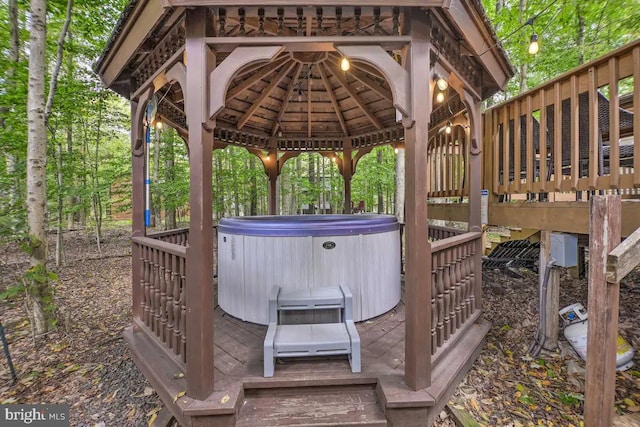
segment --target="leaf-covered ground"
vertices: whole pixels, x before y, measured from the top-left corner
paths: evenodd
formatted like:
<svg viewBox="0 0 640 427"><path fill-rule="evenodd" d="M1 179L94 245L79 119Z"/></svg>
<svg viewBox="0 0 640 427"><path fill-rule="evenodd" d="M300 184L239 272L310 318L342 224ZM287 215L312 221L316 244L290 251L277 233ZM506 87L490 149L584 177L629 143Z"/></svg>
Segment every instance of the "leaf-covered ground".
<svg viewBox="0 0 640 427"><path fill-rule="evenodd" d="M58 328L39 340L40 345L35 348L24 305L24 298L20 296L1 302L0 320L4 326L19 379L12 387L5 359L0 355L0 403L70 403L72 426L143 426L162 405L154 391L132 362L121 334L130 321L131 305L129 230L116 228L106 232L102 245L102 253L98 252L94 237L84 230L65 233L67 260L65 267L52 268L59 276L56 288ZM455 393L450 405L468 412L481 426L580 426L584 388L584 363L577 358L567 342L561 337L561 349L532 358L525 354L534 337L538 315L538 292L537 275L523 271L524 279L514 279L497 272L486 272L484 286L485 316L493 325L479 359ZM640 275L634 273L621 284L620 331L636 348L640 348L640 313L633 308L640 305ZM640 373L633 369L618 375L616 405L619 414L640 411ZM0 294L15 283L28 261L16 246L0 247ZM575 280L564 270L561 276L561 307L577 301L587 305L586 280ZM451 417L443 413L439 426L453 426ZM640 372L640 359L636 357L636 366ZM51 253L54 247L51 235Z"/></svg>

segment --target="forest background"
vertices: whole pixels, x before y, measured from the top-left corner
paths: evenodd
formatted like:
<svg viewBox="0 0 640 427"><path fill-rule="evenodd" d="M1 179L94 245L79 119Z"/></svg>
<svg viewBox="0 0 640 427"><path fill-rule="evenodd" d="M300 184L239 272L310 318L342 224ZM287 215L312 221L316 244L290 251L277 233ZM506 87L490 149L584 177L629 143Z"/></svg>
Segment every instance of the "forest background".
<svg viewBox="0 0 640 427"><path fill-rule="evenodd" d="M40 228L45 232L57 232L56 264L64 263L64 230L83 228L92 229L99 249L104 227L118 221L128 221L131 204L131 170L129 132L129 106L125 100L102 86L91 66L99 56L128 0L99 1L95 0L1 0L0 5L0 223L0 243L19 241L32 259L21 286L1 291L0 299L10 298L26 287L42 313L34 313L34 320L43 320L37 330L41 333L48 328L47 307L50 302L49 284L54 278L46 264L46 255L38 254L42 237L35 231L31 215L38 206L44 207ZM580 0L483 0L484 7L517 72L505 90L486 102L488 106L501 102L579 65L640 37L640 2L636 0L604 0L587 2ZM151 186L153 221L156 229L171 229L188 221L189 176L186 145L171 128L156 128L152 135ZM279 180L279 209L282 214L311 213L334 213L343 211L343 180L332 161L317 154L303 154L286 164ZM217 219L231 215L258 215L267 213L268 180L258 160L243 148L230 147L213 152L214 214ZM352 199L367 211L393 214L396 210L396 177L404 173L396 161L403 153L395 153L391 146L374 149L360 161L352 183ZM43 89L41 118L44 124L40 155L32 151L34 140L29 126L34 124L33 97L40 85ZM41 168L40 193L32 193L28 176L34 165ZM526 52L532 30L538 34L541 47L537 56ZM523 25L531 17L536 17L533 26ZM621 88L621 94L630 92L633 88ZM42 56L38 52L38 42L43 48Z"/></svg>

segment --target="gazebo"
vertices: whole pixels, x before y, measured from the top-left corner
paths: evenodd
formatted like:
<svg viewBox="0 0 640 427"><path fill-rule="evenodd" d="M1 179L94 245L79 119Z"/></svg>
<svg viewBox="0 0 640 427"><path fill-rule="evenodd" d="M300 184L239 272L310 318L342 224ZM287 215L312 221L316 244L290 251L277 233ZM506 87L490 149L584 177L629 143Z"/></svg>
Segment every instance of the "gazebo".
<svg viewBox="0 0 640 427"><path fill-rule="evenodd" d="M430 425L479 353L488 325L482 318L481 279L481 101L503 88L513 73L478 0L437 0L364 3L340 0L314 2L249 0L231 5L215 0L131 0L95 67L106 86L130 100L133 192L132 274L133 322L125 334L135 361L167 406L163 414L185 425L258 425L262 421L299 417L299 424L357 422L369 425ZM269 213L277 213L276 182L285 162L301 153L316 152L334 159L344 180L345 211L351 206L351 180L360 157L386 143L406 150L405 207L406 268L403 302L390 313L357 326L362 339L362 373L351 373L346 362L309 360L279 367L274 378L262 378L260 346L266 329L225 315L215 304L212 207L212 158L216 150L231 145L243 147L260 158L269 179ZM158 115L184 138L189 152L190 184L190 228L150 234L145 227L145 155L146 107L156 94ZM435 169L464 182L470 205L467 231L428 228L427 197Z"/></svg>

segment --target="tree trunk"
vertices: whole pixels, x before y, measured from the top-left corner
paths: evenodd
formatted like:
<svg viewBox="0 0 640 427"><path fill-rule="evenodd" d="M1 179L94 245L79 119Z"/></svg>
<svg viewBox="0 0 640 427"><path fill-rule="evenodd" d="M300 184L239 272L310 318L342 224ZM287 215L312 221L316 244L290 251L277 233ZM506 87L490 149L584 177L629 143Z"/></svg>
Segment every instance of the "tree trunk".
<svg viewBox="0 0 640 427"><path fill-rule="evenodd" d="M395 180L395 215L398 221L402 224L404 223L405 205L405 149L399 149L396 157Z"/></svg>
<svg viewBox="0 0 640 427"><path fill-rule="evenodd" d="M52 293L47 279L45 222L46 202L46 148L47 136L46 131L45 96L46 0L31 0L30 9L30 44L28 106L27 116L28 120L27 173L27 216L30 238L30 271L39 276L29 284L30 294L33 300L33 310L34 330L37 335L45 333L48 329L48 306L51 302Z"/></svg>
<svg viewBox="0 0 640 427"><path fill-rule="evenodd" d="M379 215L384 213L384 203L383 190L382 177L379 173L377 177L378 182L377 189L377 203L378 207L377 211ZM379 166L381 170L383 161L382 154L382 149L379 148L377 152L377 162Z"/></svg>
<svg viewBox="0 0 640 427"><path fill-rule="evenodd" d="M153 151L153 166L152 181L156 186L159 182L160 164L160 131L156 126ZM160 227L160 215L161 209L160 196L156 190L151 196L151 227Z"/></svg>
<svg viewBox="0 0 640 427"><path fill-rule="evenodd" d="M308 174L310 186L310 194L308 198L309 203L309 207L308 214L315 214L315 192L316 188L315 183L316 185L315 170L315 159L310 153L308 156Z"/></svg>
<svg viewBox="0 0 640 427"><path fill-rule="evenodd" d="M523 60L520 66L519 81L519 93L524 93L527 89L527 62ZM524 22L525 18L526 6L526 0L520 0L519 17L520 23ZM528 40L526 43L528 46Z"/></svg>
<svg viewBox="0 0 640 427"><path fill-rule="evenodd" d="M576 2L577 27L576 44L579 53L578 60L578 65L583 64L585 61L584 43L585 39L585 20L582 7L580 2Z"/></svg>
<svg viewBox="0 0 640 427"><path fill-rule="evenodd" d="M57 220L56 249L55 260L56 266L64 265L65 261L64 253L63 236L63 190L63 146L61 141L57 140L56 143L57 147L56 156L57 180Z"/></svg>
<svg viewBox="0 0 640 427"><path fill-rule="evenodd" d="M249 158L250 183L250 216L257 216L257 204L258 200L257 193L257 184L256 171L255 156L251 155Z"/></svg>
<svg viewBox="0 0 640 427"><path fill-rule="evenodd" d="M101 128L104 105L104 98L105 94L102 90L99 95L97 125L95 142L94 161L92 175L92 182L93 186L92 197L93 209L95 224L95 232L97 247L100 256L102 255L101 248L101 236L102 214L101 196L99 187L100 183L99 178L99 147L101 140Z"/></svg>
<svg viewBox="0 0 640 427"><path fill-rule="evenodd" d="M165 166L164 170L165 174L165 179L167 183L173 183L175 179L175 158L174 139L173 134L168 134L164 141L165 143L166 158L165 156ZM165 199L165 229L172 230L177 228L176 213L176 203L174 199L170 204Z"/></svg>
<svg viewBox="0 0 640 427"><path fill-rule="evenodd" d="M15 73L15 68L19 60L19 28L18 15L17 0L9 0L10 39L10 47L9 58L10 64L7 73L7 82L11 87L15 87L14 77ZM12 208L18 205L18 182L16 170L17 159L15 154L10 151L6 151L6 168L7 176L12 177L9 192L9 201ZM10 107L2 106L3 111L2 116L6 114ZM4 117L2 117L2 127L5 127Z"/></svg>

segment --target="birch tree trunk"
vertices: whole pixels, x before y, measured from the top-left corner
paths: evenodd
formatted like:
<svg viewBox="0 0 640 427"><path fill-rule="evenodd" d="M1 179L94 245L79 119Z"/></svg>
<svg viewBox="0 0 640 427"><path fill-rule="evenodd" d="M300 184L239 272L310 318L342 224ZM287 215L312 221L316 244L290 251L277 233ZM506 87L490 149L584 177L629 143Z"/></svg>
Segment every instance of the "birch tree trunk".
<svg viewBox="0 0 640 427"><path fill-rule="evenodd" d="M10 64L7 73L7 81L8 85L15 86L14 80L15 68L19 60L19 28L18 15L17 0L9 0L10 39L10 43L9 60ZM16 171L16 155L12 152L6 151L6 167L7 175L13 177L9 191L9 202L12 207L16 206L18 201L18 194L17 187L18 183ZM1 110L2 114L2 128L8 125L4 122L4 117L8 112L10 107L6 106L2 106Z"/></svg>
<svg viewBox="0 0 640 427"><path fill-rule="evenodd" d="M27 165L27 216L30 238L30 271L38 277L29 284L30 292L33 302L33 310L34 330L37 335L45 333L48 328L47 312L45 306L51 297L51 290L47 279L46 260L45 220L46 204L46 145L47 139L45 109L45 59L46 37L46 0L31 0L30 7L31 21L30 36L29 82L27 112L28 128Z"/></svg>

